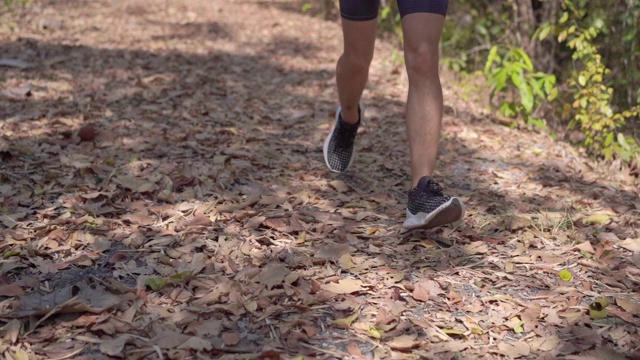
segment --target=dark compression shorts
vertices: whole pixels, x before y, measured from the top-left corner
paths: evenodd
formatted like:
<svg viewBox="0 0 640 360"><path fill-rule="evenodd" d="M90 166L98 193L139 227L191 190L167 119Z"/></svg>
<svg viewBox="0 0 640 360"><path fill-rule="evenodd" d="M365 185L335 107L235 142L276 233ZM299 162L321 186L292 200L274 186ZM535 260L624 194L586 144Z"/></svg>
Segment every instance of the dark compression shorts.
<svg viewBox="0 0 640 360"><path fill-rule="evenodd" d="M380 0L340 0L340 11L343 18L356 21L365 21L375 19L378 15L380 4ZM401 17L414 13L431 13L446 16L448 5L448 0L397 0L399 10Z"/></svg>

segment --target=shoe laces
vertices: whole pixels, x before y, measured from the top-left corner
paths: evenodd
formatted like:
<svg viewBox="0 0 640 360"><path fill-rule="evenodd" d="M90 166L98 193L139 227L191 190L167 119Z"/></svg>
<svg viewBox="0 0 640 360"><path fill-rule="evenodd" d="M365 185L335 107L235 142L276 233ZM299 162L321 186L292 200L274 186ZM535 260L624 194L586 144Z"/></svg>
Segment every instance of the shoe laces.
<svg viewBox="0 0 640 360"><path fill-rule="evenodd" d="M356 134L358 130L358 126L351 127L347 127L339 122L335 125L339 127L338 131L335 132L338 147L339 146L343 146L350 147L353 142L355 138L355 134Z"/></svg>
<svg viewBox="0 0 640 360"><path fill-rule="evenodd" d="M436 181L429 177L426 176L421 178L415 189L430 195L443 196L443 189Z"/></svg>
<svg viewBox="0 0 640 360"><path fill-rule="evenodd" d="M439 196L443 196L443 188L436 182L432 179L429 179L429 180L426 187L429 192L435 194Z"/></svg>

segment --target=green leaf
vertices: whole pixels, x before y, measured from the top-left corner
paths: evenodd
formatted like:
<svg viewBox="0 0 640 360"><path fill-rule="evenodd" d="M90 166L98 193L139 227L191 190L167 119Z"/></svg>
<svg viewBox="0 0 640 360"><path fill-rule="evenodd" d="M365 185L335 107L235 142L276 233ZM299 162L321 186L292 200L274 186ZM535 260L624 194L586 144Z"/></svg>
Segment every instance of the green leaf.
<svg viewBox="0 0 640 360"><path fill-rule="evenodd" d="M3 258L5 258L5 259L10 257L20 255L21 252L18 250L8 250L4 252L3 253Z"/></svg>
<svg viewBox="0 0 640 360"><path fill-rule="evenodd" d="M14 360L29 360L29 357L28 353L23 350L19 349L17 349L12 356Z"/></svg>
<svg viewBox="0 0 640 360"><path fill-rule="evenodd" d="M563 280L566 281L570 281L572 278L572 274L568 270L564 269L559 273L559 277Z"/></svg>
<svg viewBox="0 0 640 360"><path fill-rule="evenodd" d="M522 48L518 48L517 47L516 52L521 60L524 61L525 68L530 71L533 71L534 69L533 63L528 54Z"/></svg>
<svg viewBox="0 0 640 360"><path fill-rule="evenodd" d="M602 225L606 224L610 221L610 217L606 214L602 213L599 213L588 216L581 221L586 225Z"/></svg>
<svg viewBox="0 0 640 360"><path fill-rule="evenodd" d="M498 49L497 45L495 45L490 49L487 60L485 64L484 73L488 74L491 68L494 63L498 59L498 55L497 53Z"/></svg>
<svg viewBox="0 0 640 360"><path fill-rule="evenodd" d="M369 336L376 339L380 339L382 335L382 331L373 326L369 328L368 333Z"/></svg>
<svg viewBox="0 0 640 360"><path fill-rule="evenodd" d="M609 133L605 139L604 143L603 141L603 145L606 149L607 148L612 144L614 136L614 133Z"/></svg>
<svg viewBox="0 0 640 360"><path fill-rule="evenodd" d="M182 280L186 277L190 275L191 275L192 271L184 271L170 276L169 278L172 280Z"/></svg>
<svg viewBox="0 0 640 360"><path fill-rule="evenodd" d="M501 106L500 110L499 110L502 115L508 117L513 117L517 114L515 110L515 106L511 103L510 102L506 102L501 105Z"/></svg>
<svg viewBox="0 0 640 360"><path fill-rule="evenodd" d="M313 4L309 2L305 3L304 3L302 7L302 12L305 13L312 9L313 9Z"/></svg>
<svg viewBox="0 0 640 360"><path fill-rule="evenodd" d="M590 318L594 320L603 319L607 317L607 307L609 303L608 299L603 297L604 298L599 298L594 301L589 307L589 314Z"/></svg>
<svg viewBox="0 0 640 360"><path fill-rule="evenodd" d="M517 316L512 318L504 325L507 325L511 327L516 334L519 334L524 332L524 330L523 326L524 322L518 317Z"/></svg>
<svg viewBox="0 0 640 360"><path fill-rule="evenodd" d="M153 277L145 280L145 285L150 287L153 291L158 291L165 287L167 283L167 278Z"/></svg>
<svg viewBox="0 0 640 360"><path fill-rule="evenodd" d="M527 124L532 124L537 127L541 129L547 128L545 123L544 120L532 117L528 117L527 122Z"/></svg>
<svg viewBox="0 0 640 360"><path fill-rule="evenodd" d="M522 84L522 86L518 86L519 90L521 99L521 103L527 112L531 112L533 108L534 104L534 99L533 94L530 87L525 84Z"/></svg>
<svg viewBox="0 0 640 360"><path fill-rule="evenodd" d="M582 86L584 87L586 84L587 80L585 76L583 75L579 75L578 79L578 83Z"/></svg>
<svg viewBox="0 0 640 360"><path fill-rule="evenodd" d="M345 329L350 329L351 325L357 318L360 314L361 310L359 307L353 314L347 317L339 319L334 320L332 323L334 326Z"/></svg>
<svg viewBox="0 0 640 360"><path fill-rule="evenodd" d="M565 41L568 35L568 34L567 30L564 30L560 32L558 36L558 42L561 43ZM569 47L573 48L574 47L570 44L569 43Z"/></svg>
<svg viewBox="0 0 640 360"><path fill-rule="evenodd" d="M530 77L528 77L528 81L531 89L533 90L534 94L541 98L544 98L544 94L542 91L543 83L543 79L538 79L540 80Z"/></svg>
<svg viewBox="0 0 640 360"><path fill-rule="evenodd" d="M630 151L631 151L631 148L627 142L624 135L622 133L618 133L617 136L617 141L625 150Z"/></svg>
<svg viewBox="0 0 640 360"><path fill-rule="evenodd" d="M548 37L548 36L550 33L552 28L551 25L548 24L541 28L541 29L538 35L539 42L540 41L541 41Z"/></svg>
<svg viewBox="0 0 640 360"><path fill-rule="evenodd" d="M466 332L465 331L454 329L442 329L442 330L445 334L452 335L462 335Z"/></svg>
<svg viewBox="0 0 640 360"><path fill-rule="evenodd" d="M559 24L562 24L568 21L569 17L569 13L565 11L562 15L559 21Z"/></svg>

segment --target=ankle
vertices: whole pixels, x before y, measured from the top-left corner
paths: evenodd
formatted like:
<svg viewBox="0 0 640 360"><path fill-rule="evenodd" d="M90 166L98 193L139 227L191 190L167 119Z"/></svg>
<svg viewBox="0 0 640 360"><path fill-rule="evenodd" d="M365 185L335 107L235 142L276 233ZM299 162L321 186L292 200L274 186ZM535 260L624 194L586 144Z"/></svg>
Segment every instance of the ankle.
<svg viewBox="0 0 640 360"><path fill-rule="evenodd" d="M343 108L340 114L340 118L344 124L354 125L358 123L360 119L360 115L357 106L356 108L348 110Z"/></svg>

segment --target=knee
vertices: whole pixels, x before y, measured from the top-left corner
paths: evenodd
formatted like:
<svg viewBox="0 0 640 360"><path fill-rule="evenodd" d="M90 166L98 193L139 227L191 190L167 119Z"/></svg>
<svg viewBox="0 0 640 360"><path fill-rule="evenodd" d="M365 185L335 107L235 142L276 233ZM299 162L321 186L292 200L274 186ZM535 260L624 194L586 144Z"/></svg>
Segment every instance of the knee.
<svg viewBox="0 0 640 360"><path fill-rule="evenodd" d="M438 46L419 45L417 46L409 46L405 47L405 61L407 70L409 77L421 77L428 78L438 76L438 63L439 61Z"/></svg>
<svg viewBox="0 0 640 360"><path fill-rule="evenodd" d="M340 59L340 65L347 69L350 72L359 73L368 72L373 56L372 54L344 53Z"/></svg>

